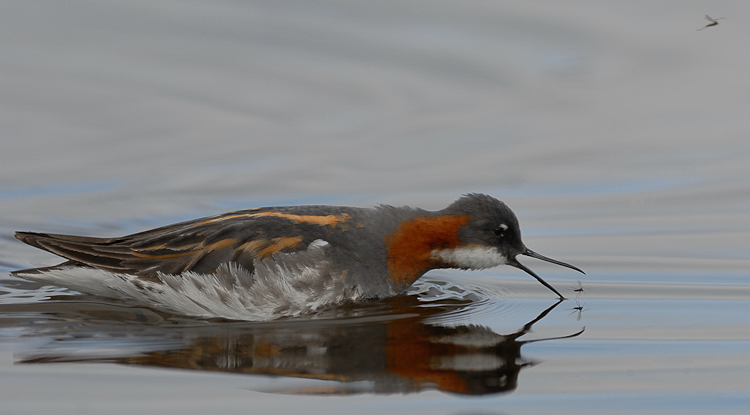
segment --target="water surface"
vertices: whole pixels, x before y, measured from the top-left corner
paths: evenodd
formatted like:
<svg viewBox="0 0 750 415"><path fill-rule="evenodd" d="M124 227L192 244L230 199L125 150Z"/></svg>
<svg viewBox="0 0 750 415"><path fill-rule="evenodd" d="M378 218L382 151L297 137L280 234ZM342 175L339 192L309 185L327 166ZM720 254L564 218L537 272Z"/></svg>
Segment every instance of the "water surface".
<svg viewBox="0 0 750 415"><path fill-rule="evenodd" d="M748 41L750 8L745 2L702 3L564 2L523 3L424 1L347 4L323 0L310 2L3 2L0 18L0 144L0 398L7 413L234 413L252 408L254 412L359 413L746 413L750 407L750 186ZM441 209L466 192L486 192L506 202L518 214L526 244L533 250L584 268L585 276L528 258L525 263L571 299L559 303L535 280L509 266L477 272L433 271L408 296L327 310L304 319L258 322L194 319L12 278L11 270L53 264L59 260L12 238L15 230L113 236L241 208L314 203L371 206L381 203ZM700 32L705 14L728 19ZM585 291L575 300L578 278Z"/></svg>

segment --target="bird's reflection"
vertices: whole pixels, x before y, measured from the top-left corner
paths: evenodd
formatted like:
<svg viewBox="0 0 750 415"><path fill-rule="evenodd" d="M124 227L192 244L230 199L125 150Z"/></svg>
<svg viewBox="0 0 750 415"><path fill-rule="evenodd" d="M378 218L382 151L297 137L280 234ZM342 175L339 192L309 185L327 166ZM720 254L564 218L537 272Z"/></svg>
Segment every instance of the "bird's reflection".
<svg viewBox="0 0 750 415"><path fill-rule="evenodd" d="M120 355L102 355L82 353L79 347L74 354L64 344L69 337L55 339L56 344L22 358L22 363L35 363L83 361L115 362L124 364L279 376L337 381L327 389L285 390L279 392L312 393L405 393L431 389L462 394L481 395L515 390L520 370L531 364L521 357L520 349L527 341L517 340L561 303L555 303L514 333L502 335L482 326L472 325L445 326L426 322L428 318L446 312L439 307L420 307L410 303L410 298L394 299L393 312L386 315L303 322L292 321L263 324L245 324L223 323L178 329L146 328L139 347L123 347L124 337L120 337ZM557 339L578 336L581 331Z"/></svg>

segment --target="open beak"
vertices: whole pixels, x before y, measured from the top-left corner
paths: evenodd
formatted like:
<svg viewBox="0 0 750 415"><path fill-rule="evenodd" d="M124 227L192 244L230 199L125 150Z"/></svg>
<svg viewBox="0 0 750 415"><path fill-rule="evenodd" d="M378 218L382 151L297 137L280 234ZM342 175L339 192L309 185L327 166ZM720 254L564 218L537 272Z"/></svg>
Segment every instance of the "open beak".
<svg viewBox="0 0 750 415"><path fill-rule="evenodd" d="M524 271L538 280L542 284L559 296L560 299L565 299L565 297L557 291L557 290L531 270L513 258L509 264ZM535 252L527 248L520 254L548 262L566 267L585 274L582 270L572 265L546 257Z"/></svg>

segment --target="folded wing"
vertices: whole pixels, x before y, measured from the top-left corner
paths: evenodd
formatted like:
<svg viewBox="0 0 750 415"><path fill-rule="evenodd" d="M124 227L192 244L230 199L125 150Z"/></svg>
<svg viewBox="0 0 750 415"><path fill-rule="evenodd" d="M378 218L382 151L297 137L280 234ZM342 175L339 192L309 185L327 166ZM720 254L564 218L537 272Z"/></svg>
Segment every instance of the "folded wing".
<svg viewBox="0 0 750 415"><path fill-rule="evenodd" d="M306 249L319 233L293 226L295 222L284 216L261 212L253 213L229 214L172 225L118 238L101 238L27 232L17 232L16 237L25 243L61 256L71 261L65 265L78 264L118 273L134 274L142 276L155 276L159 272L166 274L180 274L187 271L198 273L213 273L222 263L236 263L253 272L255 260L266 258L277 252L293 252Z"/></svg>

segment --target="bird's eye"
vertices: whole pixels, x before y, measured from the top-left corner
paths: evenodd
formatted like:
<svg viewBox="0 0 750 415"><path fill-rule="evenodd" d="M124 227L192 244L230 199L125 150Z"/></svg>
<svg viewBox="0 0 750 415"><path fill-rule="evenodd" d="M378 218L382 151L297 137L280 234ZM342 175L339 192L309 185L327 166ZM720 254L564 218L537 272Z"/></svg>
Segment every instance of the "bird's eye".
<svg viewBox="0 0 750 415"><path fill-rule="evenodd" d="M499 226L498 227L492 230L493 234L498 238L502 238L505 236L504 234L507 228L506 228Z"/></svg>

